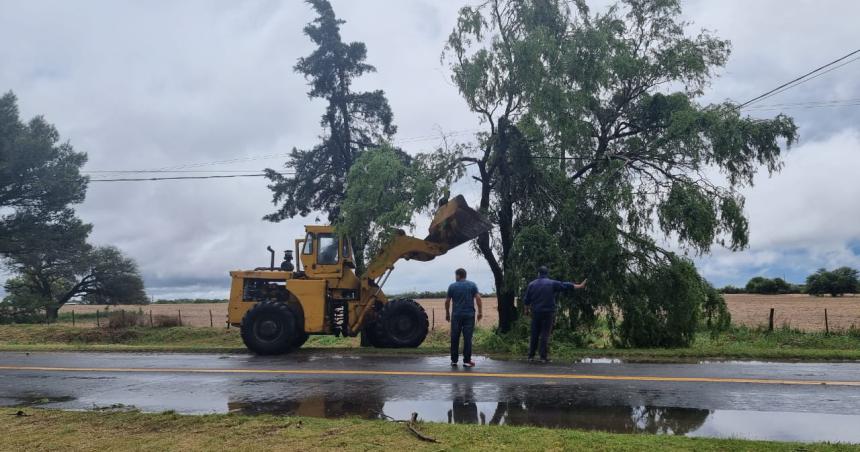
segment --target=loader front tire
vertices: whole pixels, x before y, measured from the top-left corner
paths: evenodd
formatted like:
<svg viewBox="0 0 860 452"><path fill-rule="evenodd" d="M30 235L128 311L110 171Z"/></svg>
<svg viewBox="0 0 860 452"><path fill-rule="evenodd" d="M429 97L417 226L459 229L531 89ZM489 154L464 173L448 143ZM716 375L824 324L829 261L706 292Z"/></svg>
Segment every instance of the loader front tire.
<svg viewBox="0 0 860 452"><path fill-rule="evenodd" d="M268 301L259 303L249 310L242 319L241 328L241 336L246 346L255 353L261 355L273 355L286 353L294 347L298 333L296 314L286 303Z"/></svg>
<svg viewBox="0 0 860 452"><path fill-rule="evenodd" d="M428 317L422 306L413 300L409 299L397 299L388 302L381 310L379 318L376 322L376 337L382 340L384 347L397 348L414 348L419 346L427 336L429 325Z"/></svg>

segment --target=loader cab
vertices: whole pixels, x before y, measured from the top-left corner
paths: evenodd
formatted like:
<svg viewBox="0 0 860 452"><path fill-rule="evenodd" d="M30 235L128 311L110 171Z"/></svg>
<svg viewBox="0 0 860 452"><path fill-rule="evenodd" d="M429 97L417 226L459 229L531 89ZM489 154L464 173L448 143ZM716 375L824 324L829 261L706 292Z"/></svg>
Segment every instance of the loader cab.
<svg viewBox="0 0 860 452"><path fill-rule="evenodd" d="M343 274L345 268L355 268L351 245L348 239L337 234L332 226L307 226L305 239L296 240L297 250L303 271L309 276L319 278L340 278Z"/></svg>

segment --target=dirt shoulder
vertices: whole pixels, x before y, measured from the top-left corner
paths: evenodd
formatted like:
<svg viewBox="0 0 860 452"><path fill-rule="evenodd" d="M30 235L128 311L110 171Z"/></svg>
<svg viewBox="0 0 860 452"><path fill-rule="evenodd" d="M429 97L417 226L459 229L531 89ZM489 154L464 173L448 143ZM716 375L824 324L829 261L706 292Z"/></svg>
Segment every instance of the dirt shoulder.
<svg viewBox="0 0 860 452"><path fill-rule="evenodd" d="M336 420L299 417L224 415L202 415L186 416L173 413L147 414L136 412L76 412L23 408L19 417L17 408L0 408L0 414L3 418L3 450L178 450L185 451L208 450L301 450L306 451L339 450L347 451L384 450L436 451L445 450L686 450L706 451L717 450L785 451L794 450L827 451L860 450L857 446L713 439L643 434L616 434L547 428L426 423L417 423L416 429L437 442L420 441L403 423L352 418Z"/></svg>

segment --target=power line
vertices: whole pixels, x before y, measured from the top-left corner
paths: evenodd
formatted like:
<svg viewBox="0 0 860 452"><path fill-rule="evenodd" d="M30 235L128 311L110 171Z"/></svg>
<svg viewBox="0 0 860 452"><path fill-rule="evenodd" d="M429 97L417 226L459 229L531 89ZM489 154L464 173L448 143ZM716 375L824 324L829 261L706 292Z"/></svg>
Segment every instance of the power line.
<svg viewBox="0 0 860 452"><path fill-rule="evenodd" d="M815 102L786 104L776 104L758 105L745 108L746 111L765 111L772 110L795 109L805 109L828 108L836 108L860 106L860 99L856 100L835 102Z"/></svg>
<svg viewBox="0 0 860 452"><path fill-rule="evenodd" d="M755 97L741 104L736 108L740 109L746 107L746 106L763 99L782 92L783 88L789 89L800 84L799 82L820 71L844 60L860 52L860 48L813 70L805 74L779 86L765 93ZM840 66L841 67L849 63L857 60L856 58ZM832 70L839 69L837 68L839 67L831 69ZM829 70L824 73L830 72Z"/></svg>
<svg viewBox="0 0 860 452"><path fill-rule="evenodd" d="M126 178L104 179L91 179L90 182L120 182L143 181L179 180L189 180L212 179L232 178L253 177L264 177L266 174L237 174L235 175L219 175L197 176L186 176L164 177L140 178Z"/></svg>
<svg viewBox="0 0 860 452"><path fill-rule="evenodd" d="M810 77L793 84L769 95L759 100L764 100L773 97L798 86L804 83L806 83L815 79L849 64L856 61L860 60L860 57L858 57L853 59L834 67Z"/></svg>
<svg viewBox="0 0 860 452"><path fill-rule="evenodd" d="M114 174L115 173L249 173L259 171L261 171L256 169L248 169L244 170L83 170L82 173Z"/></svg>

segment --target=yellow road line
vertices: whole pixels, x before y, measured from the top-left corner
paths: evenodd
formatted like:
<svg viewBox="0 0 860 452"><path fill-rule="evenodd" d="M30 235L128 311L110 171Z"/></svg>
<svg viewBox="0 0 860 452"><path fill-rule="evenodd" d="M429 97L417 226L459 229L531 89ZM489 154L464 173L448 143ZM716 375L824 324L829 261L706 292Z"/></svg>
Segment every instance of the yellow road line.
<svg viewBox="0 0 860 452"><path fill-rule="evenodd" d="M69 372L150 373L190 373L213 374L270 374L293 375L318 375L381 376L427 377L495 378L512 379L579 380L617 381L665 382L716 383L766 384L779 385L808 385L851 386L860 387L860 381L808 380L741 378L701 377L642 376L614 375L564 374L529 373L500 373L464 371L460 372L442 371L398 371L376 370L339 370L317 369L221 369L199 368L120 368L74 367L12 366L0 366L0 370L22 371Z"/></svg>

